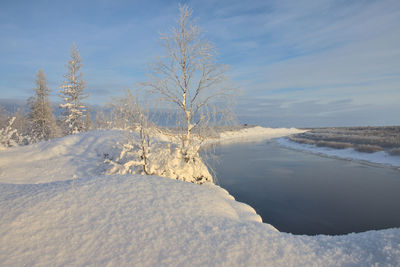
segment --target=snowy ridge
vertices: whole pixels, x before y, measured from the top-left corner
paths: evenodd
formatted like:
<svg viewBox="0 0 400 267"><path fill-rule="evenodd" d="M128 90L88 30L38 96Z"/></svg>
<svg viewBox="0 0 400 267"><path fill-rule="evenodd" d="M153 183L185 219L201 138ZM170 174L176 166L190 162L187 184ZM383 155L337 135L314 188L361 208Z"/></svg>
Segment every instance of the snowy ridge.
<svg viewBox="0 0 400 267"><path fill-rule="evenodd" d="M342 149L337 149L326 147L319 147L314 145L306 144L302 144L291 141L287 138L280 138L276 140L282 146L293 149L303 151L307 151L312 153L317 154L343 159L360 161L379 164L389 166L400 168L400 156L392 156L386 152L382 151L371 153L364 153L356 151L352 148Z"/></svg>
<svg viewBox="0 0 400 267"><path fill-rule="evenodd" d="M374 265L397 266L400 261L400 229L391 229L339 236L298 236L278 232L271 224L261 223L261 218L250 206L238 202L225 190L212 184L199 185L153 176L129 175L102 175L101 162L120 135L121 131L92 131L23 147L13 148L0 152L1 181L0 186L0 266L163 266L167 265L204 266L368 266Z"/></svg>

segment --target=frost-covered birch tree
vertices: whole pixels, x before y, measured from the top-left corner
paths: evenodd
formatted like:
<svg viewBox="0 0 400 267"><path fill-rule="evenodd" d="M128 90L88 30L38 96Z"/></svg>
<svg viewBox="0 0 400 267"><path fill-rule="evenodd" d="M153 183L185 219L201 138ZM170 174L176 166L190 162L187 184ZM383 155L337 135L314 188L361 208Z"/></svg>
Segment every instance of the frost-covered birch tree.
<svg viewBox="0 0 400 267"><path fill-rule="evenodd" d="M170 104L178 112L178 126L183 127L184 131L181 136L182 144L182 152L185 158L190 156L190 154L198 152L199 146L194 144L197 139L192 137L194 131L200 132L200 128L209 126L213 119L221 119L227 114L232 114L230 108L228 99L232 96L232 90L225 85L226 78L225 74L227 67L216 62L216 51L213 45L208 41L203 38L201 30L193 22L192 15L192 11L188 6L184 5L179 7L180 13L177 21L178 25L173 29L169 35L160 35L165 47L166 55L151 65L149 81L144 84L148 89L159 97L163 101Z"/></svg>
<svg viewBox="0 0 400 267"><path fill-rule="evenodd" d="M50 89L48 88L46 78L44 72L41 70L39 70L36 76L36 88L34 89L35 95L28 100L30 108L30 112L28 117L30 122L31 136L33 139L38 141L43 140L47 140L53 138L57 136L57 128L56 121L52 112L52 107L49 98Z"/></svg>
<svg viewBox="0 0 400 267"><path fill-rule="evenodd" d="M60 85L62 95L61 96L64 103L59 106L65 110L63 116L64 130L66 134L72 134L81 132L85 130L85 125L86 107L81 101L89 96L83 92L86 86L86 82L82 78L83 75L80 70L82 66L81 62L81 58L79 53L75 44L71 48L71 57L66 66L68 70L67 74L64 75L65 80L61 87Z"/></svg>

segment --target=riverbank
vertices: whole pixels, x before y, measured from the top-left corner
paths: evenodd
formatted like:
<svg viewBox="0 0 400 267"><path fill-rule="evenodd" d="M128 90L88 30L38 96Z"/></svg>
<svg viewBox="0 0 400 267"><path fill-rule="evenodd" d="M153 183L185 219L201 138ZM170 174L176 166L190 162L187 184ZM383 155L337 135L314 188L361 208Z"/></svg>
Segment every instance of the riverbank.
<svg viewBox="0 0 400 267"><path fill-rule="evenodd" d="M351 160L373 164L378 165L387 166L395 168L400 169L400 156L396 155L392 155L385 151L379 151L370 153L362 152L357 151L352 148L337 149L330 147L316 146L316 145L301 143L294 142L287 138L278 138L276 141L281 145L285 147L301 151L304 151L320 155L342 159L347 160Z"/></svg>

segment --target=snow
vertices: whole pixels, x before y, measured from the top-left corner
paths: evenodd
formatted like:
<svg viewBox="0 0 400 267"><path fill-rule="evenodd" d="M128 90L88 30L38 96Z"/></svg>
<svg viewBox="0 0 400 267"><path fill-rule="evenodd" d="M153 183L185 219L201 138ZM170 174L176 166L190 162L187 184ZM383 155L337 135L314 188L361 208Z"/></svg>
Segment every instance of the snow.
<svg viewBox="0 0 400 267"><path fill-rule="evenodd" d="M276 138L286 136L293 134L302 133L306 131L295 128L268 128L257 126L254 127L244 128L237 131L227 131L220 133L219 139L213 141L222 144L226 144L238 142L244 142L259 141L257 140Z"/></svg>
<svg viewBox="0 0 400 267"><path fill-rule="evenodd" d="M104 159L104 154L111 153L116 142L123 137L122 132L117 130L109 131L103 131L99 130L88 133L81 133L30 145L11 148L0 152L0 183L32 184L66 180L77 177L84 177L97 175L103 173L102 166Z"/></svg>
<svg viewBox="0 0 400 267"><path fill-rule="evenodd" d="M155 128L150 128L145 131L148 133L140 133L129 131L125 133L129 133L126 137L127 141L122 142L116 145L114 151L108 154L105 160L106 174L143 174L160 176L200 184L213 182L213 178L200 156L198 152L201 146L194 142L185 150L187 155L183 156L181 144L179 138L172 138L153 129ZM171 141L165 141L168 137Z"/></svg>
<svg viewBox="0 0 400 267"><path fill-rule="evenodd" d="M103 175L104 154L112 148L121 135L121 131L91 131L23 147L13 148L0 152L0 266L183 266L386 266L398 266L400 262L400 229L396 228L341 236L299 236L278 232L271 224L263 223L251 206L238 202L225 190L213 184L199 185L155 176L127 175Z"/></svg>
<svg viewBox="0 0 400 267"><path fill-rule="evenodd" d="M310 152L316 154L348 160L352 160L371 163L378 164L400 168L400 156L392 156L386 152L382 151L371 153L364 153L356 151L352 148L344 149L337 149L326 147L319 147L314 145L306 144L302 144L291 141L287 138L280 138L276 140L279 144L285 147L297 150Z"/></svg>

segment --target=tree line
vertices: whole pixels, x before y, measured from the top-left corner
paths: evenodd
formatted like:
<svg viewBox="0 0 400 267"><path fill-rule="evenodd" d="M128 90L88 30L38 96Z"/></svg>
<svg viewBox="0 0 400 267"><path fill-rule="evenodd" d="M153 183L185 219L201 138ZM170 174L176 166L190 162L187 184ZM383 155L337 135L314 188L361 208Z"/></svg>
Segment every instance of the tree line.
<svg viewBox="0 0 400 267"><path fill-rule="evenodd" d="M0 145L6 147L20 145L25 145L31 143L48 140L60 136L82 132L90 129L91 125L90 117L85 104L81 101L89 96L84 91L86 86L81 69L81 58L75 43L71 49L70 59L66 65L68 71L64 76L64 81L60 88L60 95L62 102L59 106L63 111L57 120L53 113L53 107L49 97L51 91L48 85L45 73L41 68L36 75L36 85L33 91L33 96L29 98L27 102L29 110L28 114L24 114L18 109L12 116L8 116L4 108L0 109L1 116L0 123L3 126L0 130Z"/></svg>

